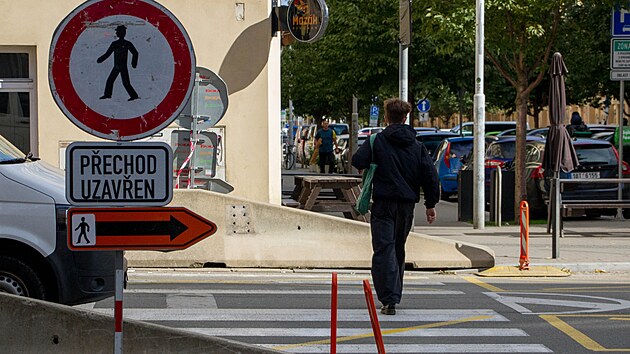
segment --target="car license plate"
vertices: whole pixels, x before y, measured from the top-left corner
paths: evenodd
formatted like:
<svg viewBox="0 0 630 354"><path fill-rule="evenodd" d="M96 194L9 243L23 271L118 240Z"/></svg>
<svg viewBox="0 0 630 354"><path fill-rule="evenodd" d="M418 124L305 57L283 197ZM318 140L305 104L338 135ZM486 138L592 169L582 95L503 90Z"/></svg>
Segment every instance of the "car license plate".
<svg viewBox="0 0 630 354"><path fill-rule="evenodd" d="M572 179L596 179L600 178L600 172L573 172L572 175Z"/></svg>

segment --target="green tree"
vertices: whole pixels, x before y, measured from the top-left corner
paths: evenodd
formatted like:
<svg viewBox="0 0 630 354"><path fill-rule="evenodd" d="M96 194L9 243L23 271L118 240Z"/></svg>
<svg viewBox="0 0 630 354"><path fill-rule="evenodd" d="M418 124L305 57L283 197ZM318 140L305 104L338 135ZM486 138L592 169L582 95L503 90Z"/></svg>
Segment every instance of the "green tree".
<svg viewBox="0 0 630 354"><path fill-rule="evenodd" d="M543 80L547 70L549 58L565 13L572 6L578 1L548 0L487 0L485 4L485 55L504 78L513 87L515 108L518 113L517 126L516 181L515 198L516 203L526 198L524 167L525 147L525 138L529 96ZM420 3L427 16L422 26L423 33L442 44L441 50L451 52L464 45L473 45L475 38L475 21L476 17L474 4L466 0L454 0L446 2L439 0L428 0Z"/></svg>

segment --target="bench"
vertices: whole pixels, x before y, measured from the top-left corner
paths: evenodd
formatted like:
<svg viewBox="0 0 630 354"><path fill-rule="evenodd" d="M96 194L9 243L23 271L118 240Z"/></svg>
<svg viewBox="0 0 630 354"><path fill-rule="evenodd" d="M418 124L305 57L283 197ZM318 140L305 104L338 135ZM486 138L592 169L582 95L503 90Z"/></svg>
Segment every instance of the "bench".
<svg viewBox="0 0 630 354"><path fill-rule="evenodd" d="M590 209L607 208L621 208L630 207L630 200L561 200L561 206L563 209L574 208L586 208Z"/></svg>
<svg viewBox="0 0 630 354"><path fill-rule="evenodd" d="M285 206L289 207L298 208L300 207L300 203L297 201L291 198L283 198L282 201L282 205Z"/></svg>

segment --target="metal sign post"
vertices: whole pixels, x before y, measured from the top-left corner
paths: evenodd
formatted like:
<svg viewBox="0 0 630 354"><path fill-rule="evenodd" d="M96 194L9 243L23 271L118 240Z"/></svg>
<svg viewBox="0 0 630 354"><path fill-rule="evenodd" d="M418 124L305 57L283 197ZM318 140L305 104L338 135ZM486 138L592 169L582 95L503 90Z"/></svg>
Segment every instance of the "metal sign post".
<svg viewBox="0 0 630 354"><path fill-rule="evenodd" d="M194 189L195 184L196 160L196 148L198 144L198 118L199 120L198 110L197 97L199 93L199 89L200 81L199 73L196 73L195 83L191 100L191 111L192 115L191 134L191 156L189 172L189 178L188 189Z"/></svg>
<svg viewBox="0 0 630 354"><path fill-rule="evenodd" d="M114 319L115 323L114 354L122 354L123 342L122 343L123 336L123 300L124 278L124 251L115 251L115 298Z"/></svg>

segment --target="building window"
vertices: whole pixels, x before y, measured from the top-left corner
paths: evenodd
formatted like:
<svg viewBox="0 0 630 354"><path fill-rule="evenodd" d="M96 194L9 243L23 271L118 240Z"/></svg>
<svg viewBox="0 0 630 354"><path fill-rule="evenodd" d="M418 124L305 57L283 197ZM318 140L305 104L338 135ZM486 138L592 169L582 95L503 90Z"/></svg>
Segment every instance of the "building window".
<svg viewBox="0 0 630 354"><path fill-rule="evenodd" d="M0 47L0 134L25 153L32 152L37 155L37 145L33 138L36 134L36 125L31 114L35 109L33 100L35 96L34 85L35 70L34 59L34 50L18 47Z"/></svg>
<svg viewBox="0 0 630 354"><path fill-rule="evenodd" d="M28 53L0 53L0 79L7 79L16 78L29 79L29 57Z"/></svg>

